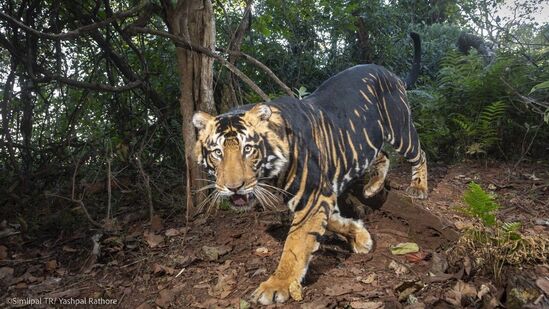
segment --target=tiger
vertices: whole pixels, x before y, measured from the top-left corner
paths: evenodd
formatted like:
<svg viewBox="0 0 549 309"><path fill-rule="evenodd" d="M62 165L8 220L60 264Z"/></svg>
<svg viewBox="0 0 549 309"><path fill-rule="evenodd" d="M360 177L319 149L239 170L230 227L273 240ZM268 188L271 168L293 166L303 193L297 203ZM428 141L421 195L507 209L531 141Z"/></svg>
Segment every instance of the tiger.
<svg viewBox="0 0 549 309"><path fill-rule="evenodd" d="M193 151L196 159L215 180L215 194L230 200L233 208L248 209L252 199L257 198L261 204L267 202L266 189L272 187L284 192L283 200L294 215L277 268L271 276L252 293L251 300L262 305L286 302L290 297L301 300L302 282L313 254L319 247L320 240L327 230L340 235L347 239L353 251L357 253L368 253L373 247L372 237L361 220L343 217L337 205L337 197L343 193L353 181L370 177L362 192L365 197L372 197L383 188L390 162L387 153L381 148L386 141L412 165L412 177L407 193L414 198L425 199L428 193L426 156L413 123L407 98L405 82L385 68L374 64L364 64L349 68L328 79L306 98L283 97L254 105L241 106L218 116L199 111L193 115L192 121L197 131L197 141Z"/></svg>

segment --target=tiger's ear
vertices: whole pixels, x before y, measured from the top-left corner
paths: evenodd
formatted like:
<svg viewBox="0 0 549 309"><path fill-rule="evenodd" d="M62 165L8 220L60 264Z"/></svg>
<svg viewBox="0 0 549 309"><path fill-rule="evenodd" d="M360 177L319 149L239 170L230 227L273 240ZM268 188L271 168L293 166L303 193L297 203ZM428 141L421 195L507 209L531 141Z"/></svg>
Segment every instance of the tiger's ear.
<svg viewBox="0 0 549 309"><path fill-rule="evenodd" d="M193 124L199 131L205 128L208 122L212 121L214 118L213 116L209 114L204 112L198 111L193 115L192 120Z"/></svg>
<svg viewBox="0 0 549 309"><path fill-rule="evenodd" d="M264 104L258 104L253 107L253 108L246 112L245 116L253 123L256 124L260 122L261 121L266 121L271 117L272 111L270 107Z"/></svg>

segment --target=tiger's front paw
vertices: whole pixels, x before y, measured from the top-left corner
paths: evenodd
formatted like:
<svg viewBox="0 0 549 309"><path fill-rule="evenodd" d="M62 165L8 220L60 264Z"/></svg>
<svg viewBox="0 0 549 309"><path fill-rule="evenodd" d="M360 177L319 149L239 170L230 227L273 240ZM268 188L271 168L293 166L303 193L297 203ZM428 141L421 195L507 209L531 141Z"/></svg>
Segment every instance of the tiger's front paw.
<svg viewBox="0 0 549 309"><path fill-rule="evenodd" d="M290 295L294 300L298 301L302 300L301 287L300 283L296 280L283 280L272 277L260 284L260 286L256 289L252 295L252 302L258 302L263 305L267 305L275 303L282 303L289 299Z"/></svg>

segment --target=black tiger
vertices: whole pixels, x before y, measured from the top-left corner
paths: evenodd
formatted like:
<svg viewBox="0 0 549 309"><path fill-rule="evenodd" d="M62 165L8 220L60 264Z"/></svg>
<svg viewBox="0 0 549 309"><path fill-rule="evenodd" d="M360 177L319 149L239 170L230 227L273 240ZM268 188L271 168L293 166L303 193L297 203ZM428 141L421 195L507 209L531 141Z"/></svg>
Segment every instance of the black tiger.
<svg viewBox="0 0 549 309"><path fill-rule="evenodd" d="M363 192L366 197L374 196L382 187L389 167L389 159L381 149L384 141L390 144L412 164L412 180L407 192L415 198L427 198L427 166L425 156L412 121L404 82L381 66L371 64L352 67L325 81L314 93L303 99L283 97L270 102L241 107L215 117L200 111L194 115L193 122L199 133L195 151L196 158L215 178L216 196L229 198L235 207L246 207L253 196L265 205L272 197L272 184L285 193L285 201L294 214L293 220L278 267L272 276L258 287L252 298L262 304L286 301L291 296L298 300L301 296L301 281L306 272L312 253L318 249L318 240L327 229L346 236L355 252L366 253L372 248L372 239L361 221L341 217L336 199L348 186L352 180L363 177L370 171L370 179ZM415 37L415 70L409 83L416 79L419 62L419 38Z"/></svg>

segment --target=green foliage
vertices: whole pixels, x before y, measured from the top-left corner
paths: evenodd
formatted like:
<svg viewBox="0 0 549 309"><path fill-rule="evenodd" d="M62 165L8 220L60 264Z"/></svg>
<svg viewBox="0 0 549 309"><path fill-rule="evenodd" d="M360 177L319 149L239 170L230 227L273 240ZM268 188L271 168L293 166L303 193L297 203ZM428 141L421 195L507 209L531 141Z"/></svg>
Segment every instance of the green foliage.
<svg viewBox="0 0 549 309"><path fill-rule="evenodd" d="M301 99L310 94L305 87L302 86L298 88L295 88L295 94L297 98Z"/></svg>
<svg viewBox="0 0 549 309"><path fill-rule="evenodd" d="M545 81L545 82L540 83L536 85L533 87L532 88L529 93L530 94L538 90L543 90L549 88L549 81Z"/></svg>
<svg viewBox="0 0 549 309"><path fill-rule="evenodd" d="M488 149L490 148L500 141L499 133L500 121L504 115L507 107L506 102L498 101L485 106L478 117L472 118L460 113L453 116L452 120L457 124L460 129L457 133L457 139L465 139L464 143L466 147L466 154L473 155L482 153L486 154Z"/></svg>
<svg viewBox="0 0 549 309"><path fill-rule="evenodd" d="M471 182L468 187L468 190L464 193L463 198L467 206L463 210L468 214L480 220L484 225L488 226L492 226L496 224L495 212L501 207L495 202L494 198L484 191L479 185L474 182Z"/></svg>

